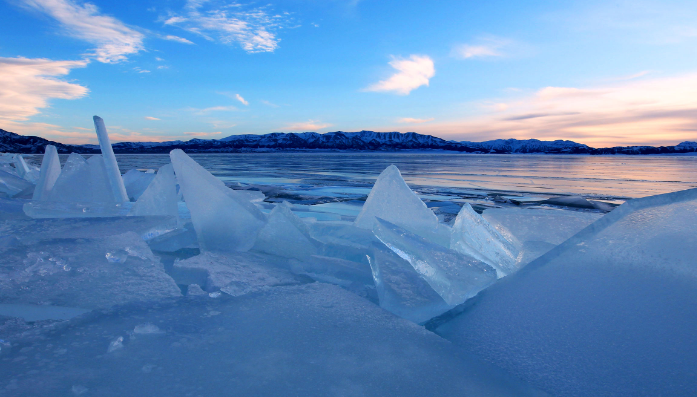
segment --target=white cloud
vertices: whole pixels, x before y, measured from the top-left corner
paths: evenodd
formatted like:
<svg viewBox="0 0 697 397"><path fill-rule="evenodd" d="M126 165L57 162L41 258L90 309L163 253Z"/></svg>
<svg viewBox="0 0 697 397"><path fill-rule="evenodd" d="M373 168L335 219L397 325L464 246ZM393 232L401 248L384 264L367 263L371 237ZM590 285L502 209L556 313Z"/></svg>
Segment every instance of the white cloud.
<svg viewBox="0 0 697 397"><path fill-rule="evenodd" d="M150 73L150 71L145 69L143 69L139 67L134 67L133 70L134 70L138 73Z"/></svg>
<svg viewBox="0 0 697 397"><path fill-rule="evenodd" d="M388 64L398 71L388 79L379 82L364 89L365 91L388 92L393 92L399 95L407 95L413 90L423 85L429 86L429 79L435 75L434 63L430 57L421 55L411 55L409 59L394 59Z"/></svg>
<svg viewBox="0 0 697 397"><path fill-rule="evenodd" d="M159 65L161 66L157 66L157 69L169 69L169 66L163 65Z"/></svg>
<svg viewBox="0 0 697 397"><path fill-rule="evenodd" d="M145 116L147 117L143 117L147 120L152 120L156 121L157 120L161 120L158 118L153 117L149 116Z"/></svg>
<svg viewBox="0 0 697 397"><path fill-rule="evenodd" d="M293 123L287 125L282 129L293 131L305 131L303 132L320 130L332 126L332 124L324 123L317 120L308 120L307 122L303 122Z"/></svg>
<svg viewBox="0 0 697 397"><path fill-rule="evenodd" d="M246 106L250 105L249 104L249 102L244 99L240 94L235 94L235 98L239 101Z"/></svg>
<svg viewBox="0 0 697 397"><path fill-rule="evenodd" d="M185 44L194 44L193 42L185 38L180 37L178 36L170 35L166 35L161 37L166 40L173 41Z"/></svg>
<svg viewBox="0 0 697 397"><path fill-rule="evenodd" d="M184 132L185 135L197 137L202 137L218 135L222 134L222 132L218 131L220 132Z"/></svg>
<svg viewBox="0 0 697 397"><path fill-rule="evenodd" d="M403 123L408 123L417 124L426 123L434 120L434 118L423 119L413 118L402 118L398 120L398 122Z"/></svg>
<svg viewBox="0 0 697 397"><path fill-rule="evenodd" d="M260 102L266 105L272 107L277 108L280 106L278 105L266 100L261 100Z"/></svg>
<svg viewBox="0 0 697 397"><path fill-rule="evenodd" d="M55 61L47 59L32 59L19 57L17 58L0 58L0 120L25 120L38 113L40 109L48 106L48 100L53 98L66 99L77 99L85 96L88 92L87 88L77 84L71 83L57 79L56 76L67 75L71 69L85 67L89 62L85 60L75 61Z"/></svg>
<svg viewBox="0 0 697 397"><path fill-rule="evenodd" d="M128 55L134 54L144 49L143 44L144 34L128 27L116 18L100 14L98 8L90 3L79 4L70 0L23 0L22 5L30 9L44 13L57 20L66 34L85 41L97 46L93 53L88 55L95 57L98 61L106 63L113 63L125 60Z"/></svg>
<svg viewBox="0 0 697 397"><path fill-rule="evenodd" d="M208 114L212 112L229 111L234 111L239 110L234 106L213 106L215 107L210 107L201 109L195 108L191 108L187 109L197 115L204 115Z"/></svg>
<svg viewBox="0 0 697 397"><path fill-rule="evenodd" d="M222 4L216 2L204 0L188 0L181 15L171 15L163 20L165 25L176 26L210 40L217 40L225 44L238 43L247 53L272 52L278 48L279 39L275 32L283 27L288 15L270 15L267 11L267 7L260 7L246 10L240 3Z"/></svg>
<svg viewBox="0 0 697 397"><path fill-rule="evenodd" d="M475 43L467 44L462 44L454 47L450 55L462 59L492 57L500 57L505 56L502 49L510 44L510 40L500 38L492 36L488 36L476 40Z"/></svg>

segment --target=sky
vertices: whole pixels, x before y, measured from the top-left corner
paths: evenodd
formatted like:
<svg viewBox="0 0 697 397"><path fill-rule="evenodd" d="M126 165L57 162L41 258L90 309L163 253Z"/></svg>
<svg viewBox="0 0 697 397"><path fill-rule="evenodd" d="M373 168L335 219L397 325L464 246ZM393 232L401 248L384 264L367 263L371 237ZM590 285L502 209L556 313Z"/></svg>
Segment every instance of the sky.
<svg viewBox="0 0 697 397"><path fill-rule="evenodd" d="M97 143L91 116L103 117L113 141L156 141L221 138L232 135L278 132L381 131L415 132L458 141L480 141L503 138L567 139L597 147L621 145L673 145L697 137L697 0L572 1L454 0L287 0L266 2L213 0L0 0L0 128L24 135L35 135L65 143Z"/></svg>

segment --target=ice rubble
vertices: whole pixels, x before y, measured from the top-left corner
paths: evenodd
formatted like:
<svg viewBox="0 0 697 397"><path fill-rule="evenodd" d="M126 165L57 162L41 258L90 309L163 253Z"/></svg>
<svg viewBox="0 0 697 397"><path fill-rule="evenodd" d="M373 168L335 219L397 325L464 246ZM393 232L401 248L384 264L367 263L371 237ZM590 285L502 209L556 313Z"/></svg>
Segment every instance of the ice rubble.
<svg viewBox="0 0 697 397"><path fill-rule="evenodd" d="M237 297L222 296L217 299L201 296L152 304L131 305L85 315L49 330L43 339L27 335L19 339L0 363L0 385L7 396L40 395L152 396L219 395L262 396L296 395L429 396L532 396L540 393L474 357L458 354L451 344L424 329L381 310L371 303L335 286L319 284L277 287L258 293ZM146 326L159 332L139 333Z"/></svg>
<svg viewBox="0 0 697 397"><path fill-rule="evenodd" d="M697 386L697 347L693 333L697 325L694 309L697 305L697 233L697 188L680 192L630 200L514 274L483 292L460 316L440 327L437 332L445 337L554 395L563 396L615 395L619 396L653 395L692 396Z"/></svg>

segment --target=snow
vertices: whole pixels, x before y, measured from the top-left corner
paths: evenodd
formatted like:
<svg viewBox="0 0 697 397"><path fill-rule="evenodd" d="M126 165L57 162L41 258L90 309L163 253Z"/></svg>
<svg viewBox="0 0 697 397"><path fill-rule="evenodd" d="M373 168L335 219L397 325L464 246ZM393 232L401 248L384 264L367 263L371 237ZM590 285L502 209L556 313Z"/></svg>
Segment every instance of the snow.
<svg viewBox="0 0 697 397"><path fill-rule="evenodd" d="M68 395L76 390L97 396L211 395L268 396L291 395L314 396L338 395L385 396L463 395L474 396L536 396L541 394L500 371L470 356L458 354L451 344L415 325L390 314L363 299L340 288L324 284L280 287L238 297L222 296L216 299L200 296L150 304L129 305L115 310L97 311L56 327L44 339L27 336L17 340L18 347L9 352L9 361L0 361L2 385L10 395ZM142 334L134 331L145 323L155 325L161 332Z"/></svg>
<svg viewBox="0 0 697 397"><path fill-rule="evenodd" d="M697 346L694 342L694 330L697 325L693 309L697 304L697 271L695 264L697 241L694 226L697 222L697 188L679 192L631 200L570 238L517 273L502 280L477 297L461 315L437 329L439 334L554 395L565 396L613 395L622 396L651 395L692 396L696 387Z"/></svg>

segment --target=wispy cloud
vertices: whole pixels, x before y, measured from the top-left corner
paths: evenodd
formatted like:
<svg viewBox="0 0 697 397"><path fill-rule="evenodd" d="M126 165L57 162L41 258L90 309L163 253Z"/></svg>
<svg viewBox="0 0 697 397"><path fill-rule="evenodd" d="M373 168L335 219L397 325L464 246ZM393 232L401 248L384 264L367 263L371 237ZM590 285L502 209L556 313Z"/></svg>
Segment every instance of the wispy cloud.
<svg viewBox="0 0 697 397"><path fill-rule="evenodd" d="M385 92L392 92L401 95L407 95L413 90L423 85L428 86L430 80L435 74L434 63L430 57L422 55L412 55L407 59L403 59L395 58L388 64L398 71L387 79L374 84L364 89L364 91Z"/></svg>
<svg viewBox="0 0 697 397"><path fill-rule="evenodd" d="M185 44L194 44L192 41L188 40L188 39L173 35L165 35L160 37L165 40L173 41Z"/></svg>
<svg viewBox="0 0 697 397"><path fill-rule="evenodd" d="M426 123L434 120L434 118L423 119L415 118L410 118L406 117L408 118L401 118L397 121L401 123L406 123L417 124Z"/></svg>
<svg viewBox="0 0 697 397"><path fill-rule="evenodd" d="M150 70L143 69L139 67L134 67L133 70L134 70L138 73L150 73Z"/></svg>
<svg viewBox="0 0 697 397"><path fill-rule="evenodd" d="M145 116L147 117L143 117L147 120L151 120L156 121L161 120L158 118L149 116Z"/></svg>
<svg viewBox="0 0 697 397"><path fill-rule="evenodd" d="M213 112L230 111L234 111L238 110L238 108L234 106L213 106L215 107L210 107L201 109L195 108L190 108L186 109L197 115L206 115Z"/></svg>
<svg viewBox="0 0 697 397"><path fill-rule="evenodd" d="M80 85L60 80L55 77L67 75L71 69L85 67L89 61L84 60L76 61L57 61L46 59L32 59L20 57L16 58L0 58L0 120L25 120L38 113L40 109L48 106L48 101L53 98L64 99L77 99L83 97L88 93L88 89Z"/></svg>
<svg viewBox="0 0 697 397"><path fill-rule="evenodd" d="M613 84L579 88L575 87L545 87L530 94L506 101L496 101L505 105L496 110L490 108L490 101L482 107L482 114L458 120L429 125L422 132L438 134L453 139L481 140L499 138L571 139L594 146L630 145L637 144L662 145L673 145L686 140L697 140L697 82L697 72L670 77L630 80Z"/></svg>
<svg viewBox="0 0 697 397"><path fill-rule="evenodd" d="M504 52L504 48L511 44L510 40L492 36L488 36L477 39L472 43L456 45L451 52L451 56L463 59L493 57L501 57L506 55Z"/></svg>
<svg viewBox="0 0 697 397"><path fill-rule="evenodd" d="M268 6L253 8L249 8L234 2L228 4L214 1L200 0L188 0L182 12L178 14L171 14L161 19L165 25L176 26L210 40L217 40L225 44L238 43L247 53L272 52L278 48L279 39L276 32L283 27L289 18L286 14L271 14Z"/></svg>
<svg viewBox="0 0 697 397"><path fill-rule="evenodd" d="M128 56L139 52L144 49L143 44L144 35L126 25L114 17L100 14L99 9L91 3L79 3L69 0L25 0L20 4L27 8L46 14L59 22L65 34L88 42L98 47L89 55L95 57L98 61L106 63L113 63L125 60Z"/></svg>
<svg viewBox="0 0 697 397"><path fill-rule="evenodd" d="M303 132L311 131L315 131L330 127L333 124L323 123L317 120L309 120L305 122L292 123L285 126L282 130L297 131L305 131Z"/></svg>
<svg viewBox="0 0 697 397"><path fill-rule="evenodd" d="M249 104L249 102L244 99L240 94L235 94L235 98L239 101L246 106L250 105Z"/></svg>
<svg viewBox="0 0 697 397"><path fill-rule="evenodd" d="M222 132L184 132L185 135L189 136L198 137L202 137L213 136L222 134Z"/></svg>
<svg viewBox="0 0 697 397"><path fill-rule="evenodd" d="M278 105L266 100L261 100L260 102L265 105L272 107L277 108L280 106Z"/></svg>

